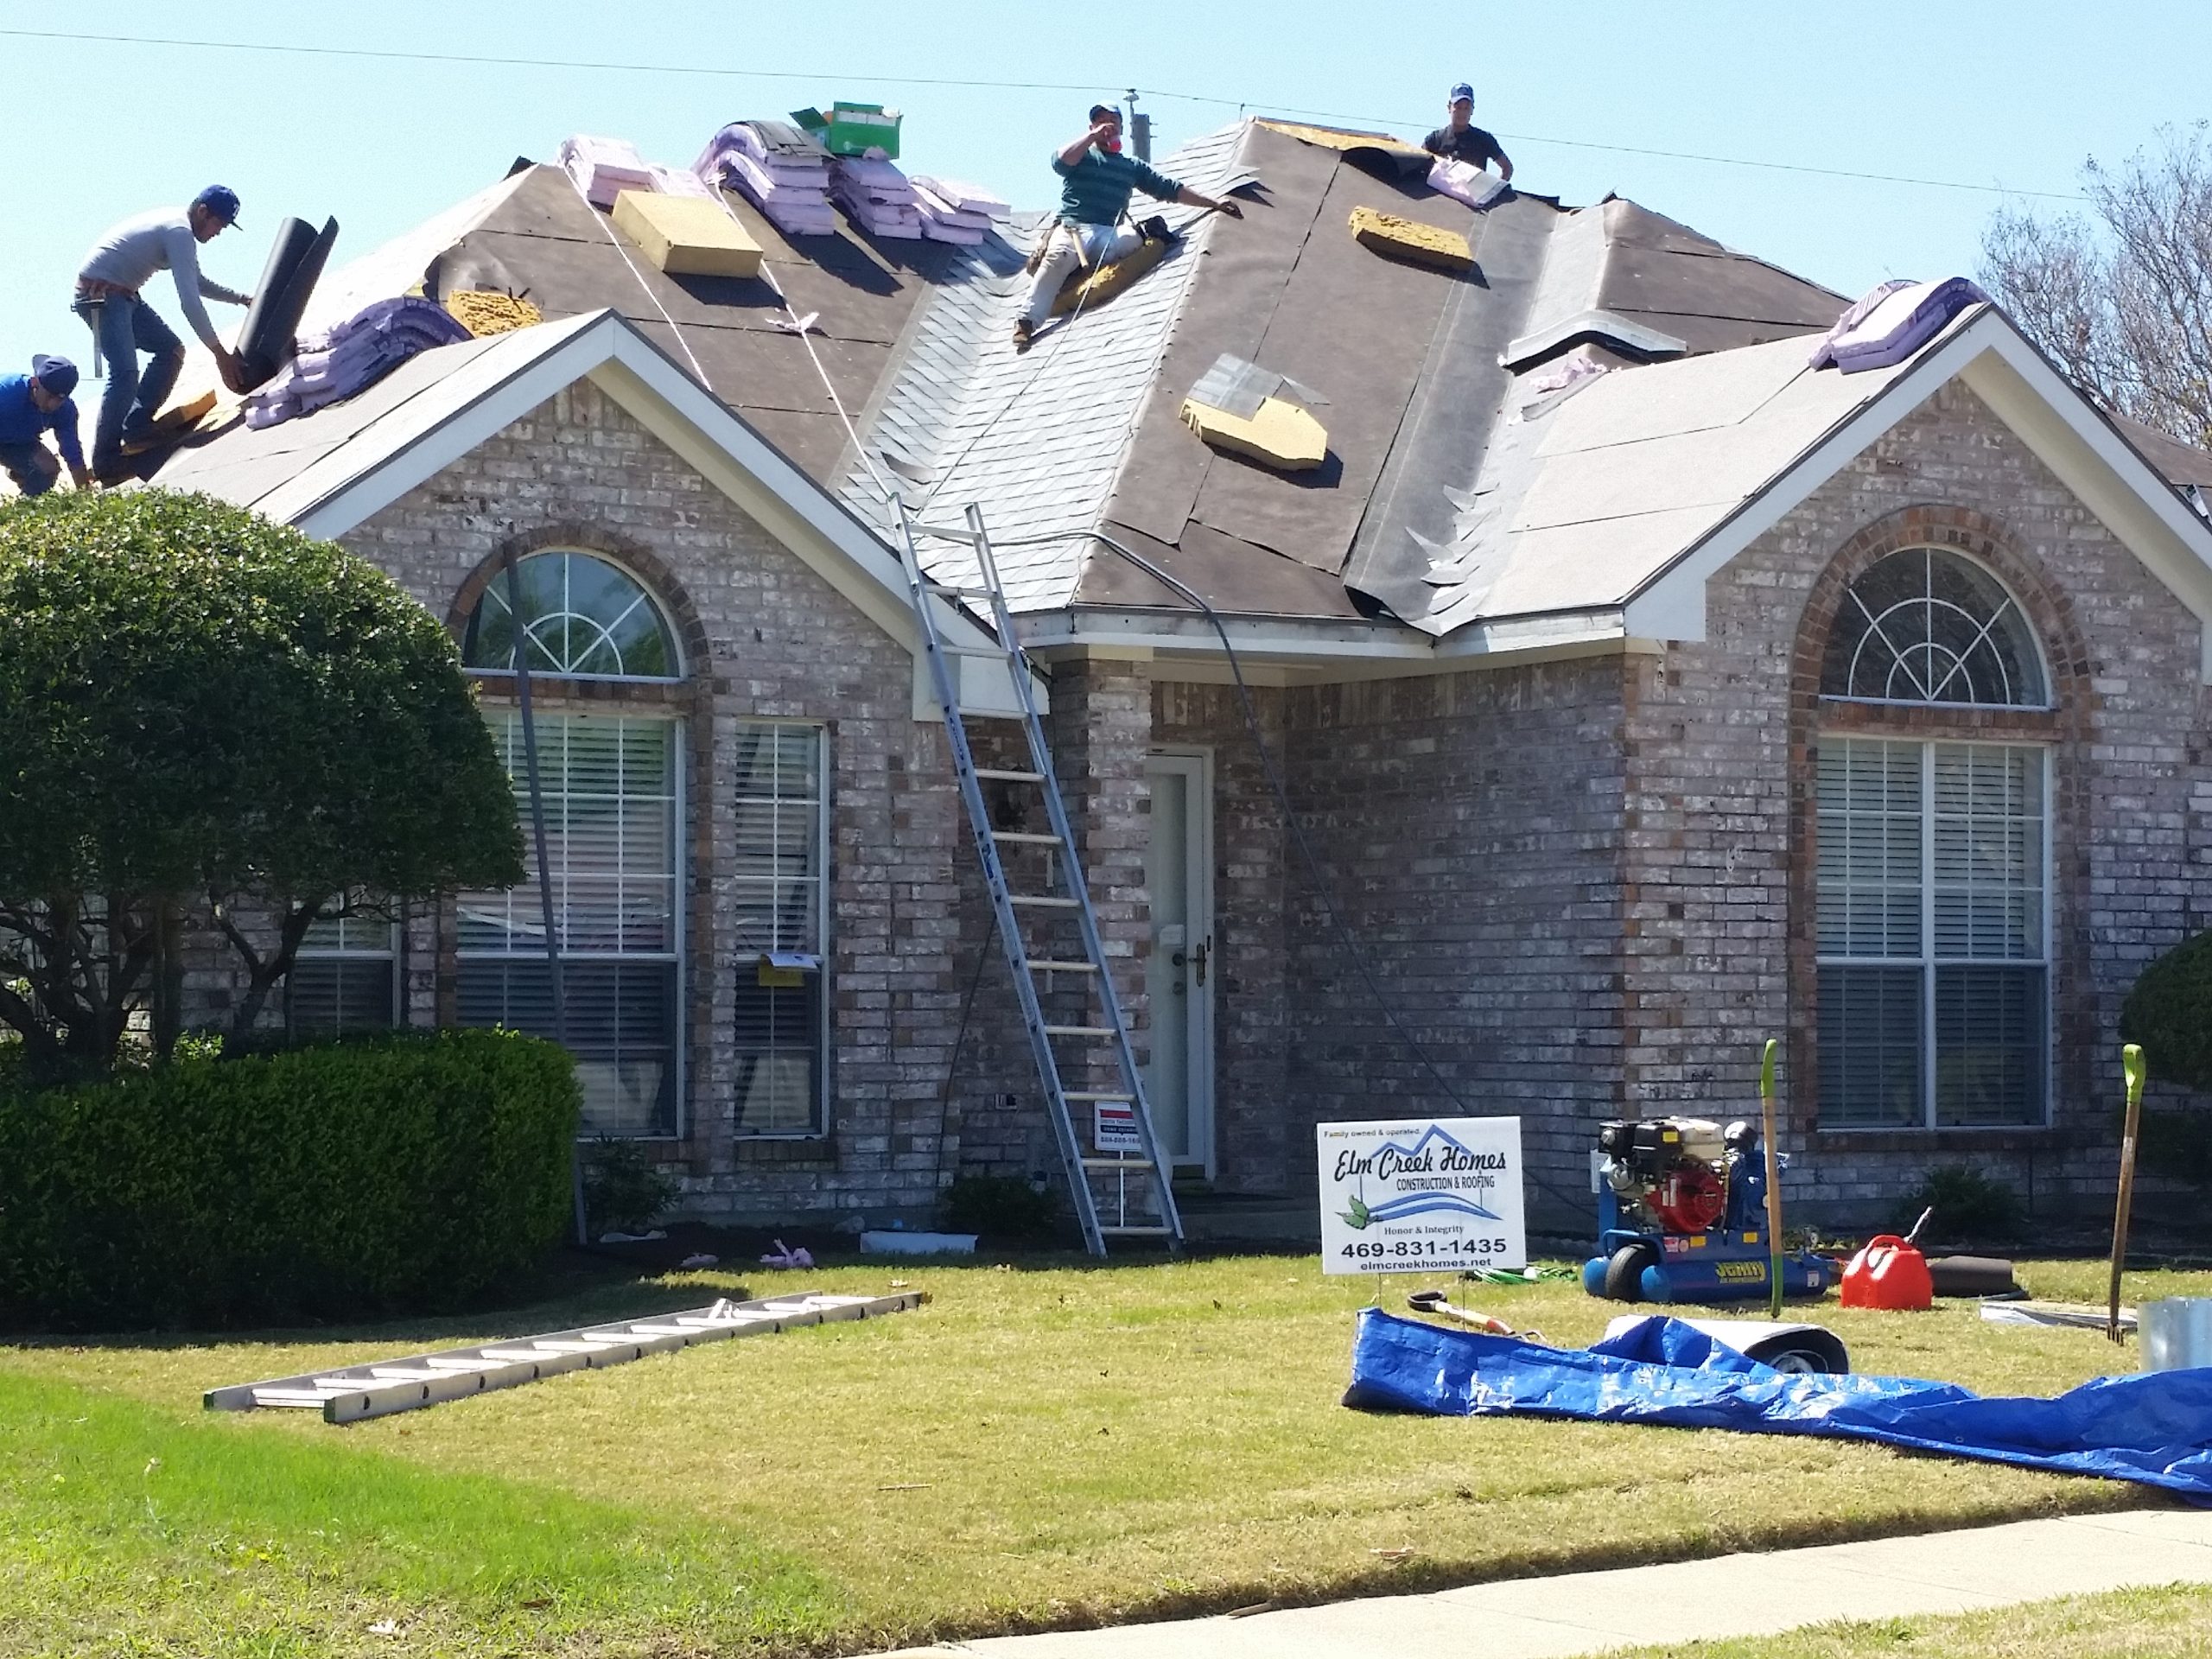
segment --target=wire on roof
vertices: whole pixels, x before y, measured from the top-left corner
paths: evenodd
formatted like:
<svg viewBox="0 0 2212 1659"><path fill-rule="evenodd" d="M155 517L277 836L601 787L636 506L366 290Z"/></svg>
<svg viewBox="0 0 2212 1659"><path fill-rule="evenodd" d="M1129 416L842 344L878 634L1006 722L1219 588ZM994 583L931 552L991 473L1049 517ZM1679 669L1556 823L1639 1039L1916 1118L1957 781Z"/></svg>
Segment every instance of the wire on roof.
<svg viewBox="0 0 2212 1659"><path fill-rule="evenodd" d="M830 77L809 70L736 68L719 66L533 57L18 29L0 29L0 38L271 54L389 61L759 79L822 80ZM1806 164L1642 147L1508 131L1501 136L1517 143L1838 179L2052 200L2082 200L2079 193L2024 189L1993 184L1873 173ZM1260 105L1224 96L1141 87L1133 89L1142 96L1235 110L1240 114L1256 109L1359 126L1420 128L1421 118L1376 116L1294 106ZM1097 84L877 74L868 78L887 85L984 90L1061 92L1091 95Z"/></svg>

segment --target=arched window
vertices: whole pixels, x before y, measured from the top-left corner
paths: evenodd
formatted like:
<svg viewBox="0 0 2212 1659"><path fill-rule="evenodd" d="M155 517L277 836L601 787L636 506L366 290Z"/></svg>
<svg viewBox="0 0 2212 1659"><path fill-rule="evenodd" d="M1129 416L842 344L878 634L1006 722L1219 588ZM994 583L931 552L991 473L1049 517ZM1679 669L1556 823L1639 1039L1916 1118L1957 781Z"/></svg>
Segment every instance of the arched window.
<svg viewBox="0 0 2212 1659"><path fill-rule="evenodd" d="M529 665L532 672L575 677L668 680L681 677L681 665L672 633L645 588L632 576L603 558L581 551L556 550L535 554L520 561L515 573L524 613L523 632L530 643ZM500 572L488 582L468 623L463 644L463 661L470 669L495 673L513 671L516 631L505 575Z"/></svg>
<svg viewBox="0 0 2212 1659"><path fill-rule="evenodd" d="M2045 709L2050 689L2034 632L2012 595L1980 565L1948 550L1916 546L1883 557L1847 590L1825 647L1820 692L1826 700L1923 706L1914 716L1860 709L1846 727L1815 734L1817 1020L1821 1124L1832 1129L2034 1126L2049 1121L2051 756L2041 744L1990 740L1970 724L1929 719L1924 707Z"/></svg>
<svg viewBox="0 0 2212 1659"><path fill-rule="evenodd" d="M2018 604L1993 576L1967 557L1939 548L1905 549L1883 558L1853 583L1845 595L1827 646L1821 683L1822 696L1860 701L2041 708L2048 705L2048 686L2033 633Z"/></svg>

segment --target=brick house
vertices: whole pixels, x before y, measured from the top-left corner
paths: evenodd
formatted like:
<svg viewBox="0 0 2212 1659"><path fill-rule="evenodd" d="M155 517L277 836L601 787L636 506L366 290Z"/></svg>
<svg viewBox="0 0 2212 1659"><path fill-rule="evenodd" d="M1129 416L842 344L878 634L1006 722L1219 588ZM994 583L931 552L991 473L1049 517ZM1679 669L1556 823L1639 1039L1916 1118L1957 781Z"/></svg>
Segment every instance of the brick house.
<svg viewBox="0 0 2212 1659"><path fill-rule="evenodd" d="M555 321L418 357L353 403L262 431L232 429L170 459L158 480L253 505L374 559L454 628L494 727L514 750L510 555L535 651L576 1047L594 1130L645 1138L704 1215L922 1214L959 1172L1046 1173L1052 1163L888 540L887 487L939 512L982 505L1040 675L1071 813L1178 1165L1220 1194L1305 1193L1316 1121L1452 1109L1521 1115L1544 1217L1568 1231L1600 1117L1750 1108L1759 1042L1781 1035L1795 1201L1842 1217L1885 1211L1935 1164L1973 1163L2052 1208L2104 1192L2118 1005L2144 962L2212 918L2212 531L2192 503L2212 458L2097 414L1993 308L1974 307L1904 364L1853 376L1807 364L1844 299L1633 205L1510 196L1480 214L1427 190L1390 143L1254 120L1198 140L1164 167L1202 190L1244 194L1243 222L1169 213L1185 236L1156 271L1018 354L1008 338L1034 222L1016 220L980 247L782 236L735 197L779 283L662 276L552 168L526 168L325 283L327 319L420 283L526 290ZM327 929L290 992L296 1023L547 1021L535 890L459 896L396 927ZM1284 378L1328 432L1325 465L1292 475L1209 448L1179 418L1185 397L1224 354ZM1467 235L1475 269L1457 275L1385 258L1346 229L1365 207ZM971 682L972 715L1005 709L1009 687ZM1137 561L1196 592L1203 614Z"/></svg>

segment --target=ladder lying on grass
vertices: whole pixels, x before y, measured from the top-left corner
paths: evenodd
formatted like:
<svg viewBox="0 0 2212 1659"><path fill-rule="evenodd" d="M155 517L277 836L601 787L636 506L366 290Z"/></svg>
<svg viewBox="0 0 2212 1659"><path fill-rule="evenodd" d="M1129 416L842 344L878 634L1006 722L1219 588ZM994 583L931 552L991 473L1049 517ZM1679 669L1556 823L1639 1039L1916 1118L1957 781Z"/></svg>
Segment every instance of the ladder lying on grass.
<svg viewBox="0 0 2212 1659"><path fill-rule="evenodd" d="M705 1307L633 1321L605 1324L210 1390L203 1397L207 1409L317 1408L327 1422L343 1424L425 1407L581 1370L604 1368L712 1341L826 1323L862 1319L912 1309L929 1300L925 1292L907 1292L874 1297L806 1293L739 1302L721 1300Z"/></svg>
<svg viewBox="0 0 2212 1659"><path fill-rule="evenodd" d="M1158 1142L1032 690L1030 665L1020 644L979 507L967 507L964 527L918 524L896 496L901 554L977 851L1086 1248L1102 1257L1111 1238L1150 1239L1179 1248L1184 1235L1172 1190L1172 1168ZM976 766L960 707L957 655L1003 656L1029 757L1026 769L993 769ZM946 646L929 601L933 596L959 601L987 601L998 643L986 653ZM988 780L1040 795L1049 830L1001 830L994 822L981 786ZM952 587L931 580L920 563L919 542L949 541L970 550L982 577L979 588ZM1040 980L1045 995L1095 1012L1047 1018L1040 1003ZM1043 938L1072 922L1076 939L1061 935L1033 957L1025 922ZM1024 891L1014 891L1007 868L1009 856L1026 863ZM1091 1108L1087 1137L1071 1113L1076 1104ZM1079 997L1064 991L1061 977L1088 988ZM1070 1090L1064 1068L1093 1086Z"/></svg>

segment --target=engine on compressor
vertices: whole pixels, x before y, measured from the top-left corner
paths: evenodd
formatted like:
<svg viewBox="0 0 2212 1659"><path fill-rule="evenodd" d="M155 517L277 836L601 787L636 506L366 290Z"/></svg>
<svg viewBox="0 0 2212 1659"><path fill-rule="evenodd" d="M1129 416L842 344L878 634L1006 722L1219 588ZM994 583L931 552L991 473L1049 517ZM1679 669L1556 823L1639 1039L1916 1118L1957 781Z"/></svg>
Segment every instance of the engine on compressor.
<svg viewBox="0 0 2212 1659"><path fill-rule="evenodd" d="M1599 1129L1599 1147L1605 1158L1599 1172L1626 1214L1621 1218L1646 1224L1651 1231L1692 1236L1734 1224L1731 1209L1744 1211L1752 1225L1764 1201L1764 1170L1758 1156L1759 1135L1754 1125L1739 1120L1726 1126L1700 1117L1668 1117L1652 1120L1605 1122Z"/></svg>

